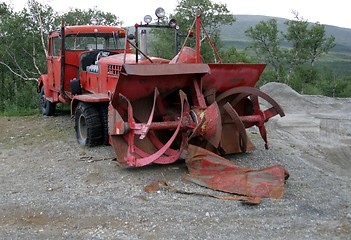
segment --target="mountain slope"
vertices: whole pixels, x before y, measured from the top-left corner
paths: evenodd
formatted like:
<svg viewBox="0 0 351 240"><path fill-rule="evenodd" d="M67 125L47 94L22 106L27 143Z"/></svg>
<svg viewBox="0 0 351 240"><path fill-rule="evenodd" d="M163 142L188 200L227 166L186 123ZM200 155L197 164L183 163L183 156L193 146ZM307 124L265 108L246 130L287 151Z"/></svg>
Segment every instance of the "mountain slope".
<svg viewBox="0 0 351 240"><path fill-rule="evenodd" d="M257 24L261 21L267 21L273 18L277 20L278 28L281 31L285 32L287 28L284 22L289 19L266 16L254 15L236 15L236 22L232 25L223 25L221 28L221 36L224 41L233 41L231 40L240 41L249 41L250 39L246 37L245 32L248 28ZM336 37L336 41L338 45L343 45L347 47L351 48L351 29L338 27L329 25L325 25L325 29L328 35L332 35Z"/></svg>
<svg viewBox="0 0 351 240"><path fill-rule="evenodd" d="M335 69L338 75L351 75L351 29L338 27L329 25L325 25L325 29L328 36L333 35L336 39L336 46L326 55L319 59L318 64L321 65L326 65L331 68ZM285 32L287 28L284 22L289 19L266 16L254 15L235 15L237 21L232 25L223 25L221 28L221 37L225 47L235 46L238 49L245 49L250 43L251 39L246 36L245 32L248 28L256 25L261 21L267 21L270 19L275 18L277 21L279 31Z"/></svg>

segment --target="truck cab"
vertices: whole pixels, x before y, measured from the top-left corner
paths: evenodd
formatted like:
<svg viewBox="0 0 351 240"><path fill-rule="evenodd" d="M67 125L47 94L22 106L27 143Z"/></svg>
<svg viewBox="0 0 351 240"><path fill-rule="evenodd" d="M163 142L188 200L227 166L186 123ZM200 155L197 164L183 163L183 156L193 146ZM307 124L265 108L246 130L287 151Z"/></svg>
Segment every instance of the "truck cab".
<svg viewBox="0 0 351 240"><path fill-rule="evenodd" d="M85 84L90 79L82 79L81 76L87 76L81 72L97 72L98 67L96 62L102 57L109 56L126 52L131 53L131 49L125 39L125 30L119 27L111 26L98 26L94 25L88 26L64 26L64 23L60 29L49 34L47 55L46 59L47 65L47 73L41 76L38 80L38 91L41 95L41 110L44 115L53 115L55 111L55 104L58 102L69 103L77 92L82 91L81 86ZM92 93L99 93L88 88L84 91L92 91Z"/></svg>

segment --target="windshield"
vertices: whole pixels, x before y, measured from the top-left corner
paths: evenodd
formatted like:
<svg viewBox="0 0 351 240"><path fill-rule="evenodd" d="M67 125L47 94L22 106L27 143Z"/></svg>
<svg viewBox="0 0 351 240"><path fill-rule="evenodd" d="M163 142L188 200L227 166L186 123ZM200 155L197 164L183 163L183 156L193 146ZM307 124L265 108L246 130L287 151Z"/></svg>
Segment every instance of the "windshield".
<svg viewBox="0 0 351 240"><path fill-rule="evenodd" d="M67 35L65 41L65 46L66 50L107 50L124 49L124 45L125 39L123 38L117 38L115 33L80 33L76 34Z"/></svg>

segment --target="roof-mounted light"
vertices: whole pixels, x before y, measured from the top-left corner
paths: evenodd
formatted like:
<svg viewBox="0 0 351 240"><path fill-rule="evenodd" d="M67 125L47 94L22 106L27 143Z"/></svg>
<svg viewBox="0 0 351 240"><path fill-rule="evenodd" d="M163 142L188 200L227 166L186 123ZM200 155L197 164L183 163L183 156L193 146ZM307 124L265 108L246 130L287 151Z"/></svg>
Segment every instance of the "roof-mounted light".
<svg viewBox="0 0 351 240"><path fill-rule="evenodd" d="M147 25L148 24L152 21L152 17L149 15L147 15L144 17L144 21Z"/></svg>
<svg viewBox="0 0 351 240"><path fill-rule="evenodd" d="M157 18L161 18L165 17L165 11L162 7L158 7L155 11L155 16L156 14Z"/></svg>

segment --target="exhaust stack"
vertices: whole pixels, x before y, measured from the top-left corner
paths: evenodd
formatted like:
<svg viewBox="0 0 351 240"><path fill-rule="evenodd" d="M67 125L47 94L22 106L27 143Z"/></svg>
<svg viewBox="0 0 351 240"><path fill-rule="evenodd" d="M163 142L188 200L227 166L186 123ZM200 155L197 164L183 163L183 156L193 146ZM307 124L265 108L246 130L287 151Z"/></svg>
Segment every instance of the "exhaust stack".
<svg viewBox="0 0 351 240"><path fill-rule="evenodd" d="M147 55L147 33L146 29L142 29L144 30L141 30L140 37L140 48L142 52L146 55ZM141 60L145 60L147 58L142 54L141 53L140 58Z"/></svg>

